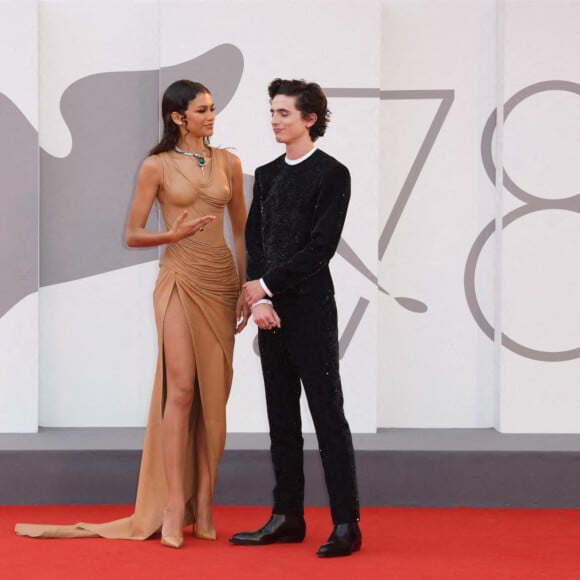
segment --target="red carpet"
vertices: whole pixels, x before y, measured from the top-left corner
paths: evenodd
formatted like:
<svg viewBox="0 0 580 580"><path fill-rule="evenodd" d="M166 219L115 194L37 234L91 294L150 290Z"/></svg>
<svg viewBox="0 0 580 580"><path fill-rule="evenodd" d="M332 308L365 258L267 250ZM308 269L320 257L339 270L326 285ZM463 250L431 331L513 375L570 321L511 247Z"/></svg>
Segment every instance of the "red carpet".
<svg viewBox="0 0 580 580"><path fill-rule="evenodd" d="M131 508L126 506L11 506L0 508L0 580L101 579L186 579L190 580L239 579L300 580L304 579L459 580L580 580L580 510L384 508L365 508L362 513L363 549L352 557L323 560L315 556L316 548L326 540L331 528L328 509L322 508L307 508L307 536L303 544L256 547L231 546L226 540L237 531L259 527L269 517L269 509L222 506L215 508L215 519L219 536L216 542L197 540L187 533L184 549L174 550L162 547L157 539L141 542L95 539L63 540L36 540L14 536L13 528L16 521L50 523L73 523L77 521L104 521L129 514Z"/></svg>

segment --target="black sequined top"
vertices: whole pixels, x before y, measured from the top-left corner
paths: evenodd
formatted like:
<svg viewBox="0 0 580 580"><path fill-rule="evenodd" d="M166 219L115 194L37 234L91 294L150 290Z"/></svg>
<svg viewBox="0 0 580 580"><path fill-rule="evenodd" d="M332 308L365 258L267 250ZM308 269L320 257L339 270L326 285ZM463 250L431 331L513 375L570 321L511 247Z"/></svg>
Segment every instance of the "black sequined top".
<svg viewBox="0 0 580 580"><path fill-rule="evenodd" d="M348 169L334 158L319 149L298 165L288 165L282 156L256 170L252 202L246 227L247 263L247 275L249 280L262 279L275 296L285 293L302 294L332 293L334 289L328 265L337 248L344 223L350 196L350 175Z"/></svg>

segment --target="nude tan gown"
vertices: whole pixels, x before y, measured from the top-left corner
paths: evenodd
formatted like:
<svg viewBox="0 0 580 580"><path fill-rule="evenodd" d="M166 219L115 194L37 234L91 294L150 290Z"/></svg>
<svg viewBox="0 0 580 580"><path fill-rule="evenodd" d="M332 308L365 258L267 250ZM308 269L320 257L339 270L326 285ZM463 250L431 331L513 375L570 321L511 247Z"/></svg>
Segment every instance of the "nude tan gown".
<svg viewBox="0 0 580 580"><path fill-rule="evenodd" d="M231 387L235 321L235 308L240 286L234 262L223 235L224 209L231 197L230 153L212 147L212 160L205 172L207 183L197 187L181 172L175 162L177 153L167 152L159 154L163 169L163 182L158 198L167 228L185 208L189 210L188 220L212 213L217 218L192 237L168 245L160 262L160 270L154 292L154 304L158 338L158 359L140 469L134 515L102 524L82 523L66 525L16 524L16 534L34 537L97 537L143 540L160 530L167 498L162 449L162 418L165 394L163 350L163 326L165 313L172 291L176 289L187 317L192 336L196 368L196 388L188 437L188 456L184 485L186 501L185 526L194 522L196 478L194 435L197 413L202 412L205 423L208 458L210 466L212 495L215 490L218 466L225 445L226 429L226 404Z"/></svg>

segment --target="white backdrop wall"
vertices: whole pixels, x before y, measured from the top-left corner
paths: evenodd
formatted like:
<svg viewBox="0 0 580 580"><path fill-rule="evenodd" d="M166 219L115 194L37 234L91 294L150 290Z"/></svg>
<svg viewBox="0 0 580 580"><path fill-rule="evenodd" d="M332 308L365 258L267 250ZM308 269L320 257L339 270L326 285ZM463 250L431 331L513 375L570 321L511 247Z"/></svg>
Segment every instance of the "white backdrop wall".
<svg viewBox="0 0 580 580"><path fill-rule="evenodd" d="M502 237L502 330L511 343L502 350L501 389L498 423L504 431L538 431L577 432L580 428L579 406L580 380L580 174L578 162L580 158L580 51L580 39L575 25L580 21L580 3L561 0L550 2L511 0L505 3L504 102L508 103L505 113L504 142L503 218L506 223Z"/></svg>
<svg viewBox="0 0 580 580"><path fill-rule="evenodd" d="M353 182L352 200L339 251L331 266L336 280L346 410L354 432L374 432L377 427L494 427L507 432L580 432L579 340L580 238L577 158L580 123L579 40L573 25L580 20L580 3L555 0L393 0L348 2L341 0L193 0L50 0L0 1L2 64L0 80L0 122L3 132L29 129L27 164L41 179L27 183L28 214L9 194L21 180L20 164L5 162L2 199L7 215L0 251L6 280L22 280L22 264L26 265L27 284L3 282L0 292L0 432L33 431L39 426L141 426L145 422L156 356L151 294L157 271L157 251L128 250L123 244L123 231L138 164L157 138L160 94L171 81L188 76L209 85L218 108L214 145L235 147L250 183L255 168L282 153L270 132L266 86L276 76L314 79L327 89L333 120L320 146L350 166ZM268 430L258 356L254 353L255 326L236 338L233 392L227 409L230 432ZM2 139L0 159L10 159L11 141ZM10 243L25 231L27 244ZM304 407L305 429L313 429ZM40 199L40 227L34 219Z"/></svg>
<svg viewBox="0 0 580 580"><path fill-rule="evenodd" d="M485 178L479 153L481 129L496 101L496 1L488 0L475 2L403 0L384 4L381 71L382 142L379 226L382 234L393 215L399 216L387 245L379 243L381 283L396 295L411 296L426 303L425 313L410 313L389 297L381 296L380 334L379 425L397 427L488 427L494 424L494 363L493 344L475 325L466 306L463 276L467 251L483 225L494 218L493 188ZM491 308L494 303L494 255L480 261L480 300Z"/></svg>
<svg viewBox="0 0 580 580"><path fill-rule="evenodd" d="M39 188L38 138L36 129L38 124L38 54L37 3L31 0L17 1L0 2L0 132L2 144L0 148L1 201L0 220L0 357L0 431L34 431L38 423L38 332L39 328L38 313L39 264L38 253L39 226L38 217Z"/></svg>

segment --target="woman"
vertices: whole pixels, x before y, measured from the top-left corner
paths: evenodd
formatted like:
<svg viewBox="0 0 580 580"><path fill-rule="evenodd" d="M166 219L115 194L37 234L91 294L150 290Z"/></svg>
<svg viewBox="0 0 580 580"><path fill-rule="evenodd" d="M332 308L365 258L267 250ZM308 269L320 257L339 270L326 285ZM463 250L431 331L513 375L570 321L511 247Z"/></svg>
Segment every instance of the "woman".
<svg viewBox="0 0 580 580"><path fill-rule="evenodd" d="M154 293L155 314L158 333L158 361L140 471L135 513L127 518L103 524L78 524L74 526L43 526L17 524L17 534L39 537L62 537L99 536L115 538L144 539L161 530L161 544L176 548L183 546L183 526L195 522L194 536L211 540L216 538L212 510L218 464L224 450L226 431L226 405L231 384L234 335L246 326L249 310L240 293L241 281L245 281L245 256L244 233L246 214L241 163L238 158L227 150L210 147L208 138L213 134L215 107L209 90L199 83L181 79L168 87L162 99L163 137L141 166L126 233L127 245L137 247L166 245ZM156 199L161 207L166 232L154 232L146 229L146 223ZM227 205L234 241L237 269L223 234L224 209Z"/></svg>

